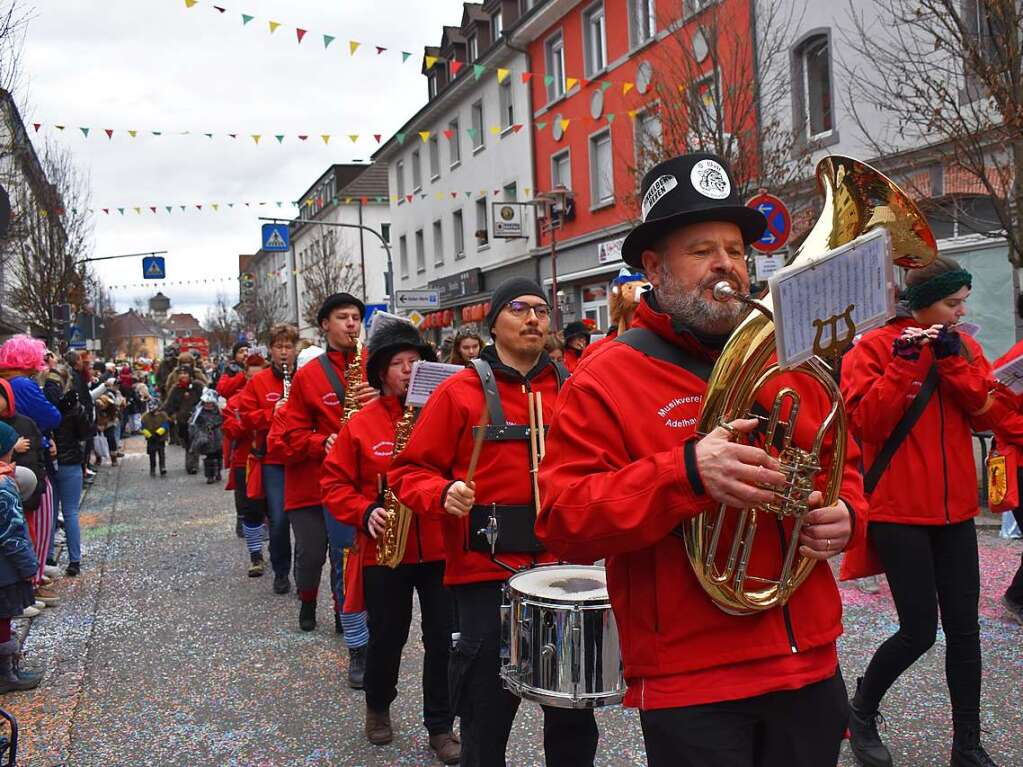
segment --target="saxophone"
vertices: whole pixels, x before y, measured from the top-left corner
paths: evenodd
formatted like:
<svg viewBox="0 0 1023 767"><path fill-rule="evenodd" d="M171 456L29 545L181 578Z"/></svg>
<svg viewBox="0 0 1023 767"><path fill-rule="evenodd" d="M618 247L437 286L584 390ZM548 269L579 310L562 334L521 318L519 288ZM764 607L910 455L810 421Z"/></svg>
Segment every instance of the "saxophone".
<svg viewBox="0 0 1023 767"><path fill-rule="evenodd" d="M377 563L395 569L403 559L413 512L398 500L392 490L388 488L384 495L384 509L387 514L386 527L377 542ZM414 423L414 407L410 405L405 408L403 415L396 425L392 458L398 455L408 442Z"/></svg>
<svg viewBox="0 0 1023 767"><path fill-rule="evenodd" d="M356 338L353 359L346 367L344 372L345 394L343 407L342 426L361 408L357 393L363 382L362 367L362 359L363 343L361 339Z"/></svg>

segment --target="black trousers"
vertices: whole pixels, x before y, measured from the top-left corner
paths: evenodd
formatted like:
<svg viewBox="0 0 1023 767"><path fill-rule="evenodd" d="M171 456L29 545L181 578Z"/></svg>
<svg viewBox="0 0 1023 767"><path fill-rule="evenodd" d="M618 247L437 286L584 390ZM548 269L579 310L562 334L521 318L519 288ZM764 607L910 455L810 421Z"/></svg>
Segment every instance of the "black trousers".
<svg viewBox="0 0 1023 767"><path fill-rule="evenodd" d="M500 611L503 584L499 581L455 586L451 589L456 604L459 638L451 653L448 671L452 711L461 718L461 767L504 767L506 746L520 699L505 689L500 678ZM598 732L592 709L564 709L542 706L544 717L544 742L545 762L548 767L592 767L598 740Z"/></svg>
<svg viewBox="0 0 1023 767"><path fill-rule="evenodd" d="M684 707L641 711L640 716L649 767L832 767L837 764L848 717L848 704L845 685L839 670L832 678L796 690L775 692L745 699Z"/></svg>
<svg viewBox="0 0 1023 767"><path fill-rule="evenodd" d="M1009 600L1017 604L1023 604L1023 557L1021 557L1021 563L1005 595ZM1023 506L1014 510L1013 514L1020 529L1023 530Z"/></svg>
<svg viewBox="0 0 1023 767"><path fill-rule="evenodd" d="M413 589L418 595L421 613L421 625L424 654L422 677L423 701L423 723L431 736L451 731L453 722L447 686L447 670L452 624L451 598L443 583L444 561L414 564L403 564L394 569L380 565L365 567L363 573L365 601L368 614L369 639L365 676L365 691L367 707L376 711L385 711L396 698L402 650L408 639L412 619Z"/></svg>
<svg viewBox="0 0 1023 767"><path fill-rule="evenodd" d="M206 478L214 478L221 473L222 469L223 457L222 452L218 450L217 452L204 454L203 459L204 473Z"/></svg>
<svg viewBox="0 0 1023 767"><path fill-rule="evenodd" d="M859 697L866 710L874 710L895 680L935 643L939 613L946 638L945 668L953 712L956 718L978 719L981 684L981 658L978 617L979 583L978 547L973 519L953 525L906 525L891 523L869 523L868 533L884 567L899 618L900 629L877 649L860 684Z"/></svg>
<svg viewBox="0 0 1023 767"><path fill-rule="evenodd" d="M246 469L242 467L236 467L231 470L234 476L234 487L233 492L237 516L250 526L258 526L264 524L267 512L266 499L250 499L247 495Z"/></svg>
<svg viewBox="0 0 1023 767"><path fill-rule="evenodd" d="M165 472L166 468L166 453L164 443L158 445L147 449L149 457L150 468L151 472L155 470L159 461L159 467L161 472Z"/></svg>

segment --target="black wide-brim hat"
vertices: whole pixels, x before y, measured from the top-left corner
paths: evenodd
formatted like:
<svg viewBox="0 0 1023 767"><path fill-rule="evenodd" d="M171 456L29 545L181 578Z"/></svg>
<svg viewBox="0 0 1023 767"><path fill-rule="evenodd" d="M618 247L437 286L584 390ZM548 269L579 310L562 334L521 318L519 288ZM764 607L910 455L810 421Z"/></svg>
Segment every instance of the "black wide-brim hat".
<svg viewBox="0 0 1023 767"><path fill-rule="evenodd" d="M358 310L360 318L365 318L365 306L362 301L348 293L334 293L326 298L320 308L317 315L317 325L321 324L324 320L328 319L331 313L336 309L346 306L350 306L354 307Z"/></svg>
<svg viewBox="0 0 1023 767"><path fill-rule="evenodd" d="M409 321L396 321L382 324L373 332L368 341L367 348L368 354L366 366L368 384L379 391L382 387L382 372L396 354L402 351L413 350L418 352L423 361L437 362L436 354L432 346L425 342L419 332Z"/></svg>
<svg viewBox="0 0 1023 767"><path fill-rule="evenodd" d="M633 268L642 269L641 254L668 233L688 225L712 221L722 221L736 224L741 230L745 246L761 238L768 225L764 214L741 203L736 185L725 162L718 156L707 153L695 153L672 158L653 167L643 178L641 200L642 223L630 232L622 245L622 259Z"/></svg>

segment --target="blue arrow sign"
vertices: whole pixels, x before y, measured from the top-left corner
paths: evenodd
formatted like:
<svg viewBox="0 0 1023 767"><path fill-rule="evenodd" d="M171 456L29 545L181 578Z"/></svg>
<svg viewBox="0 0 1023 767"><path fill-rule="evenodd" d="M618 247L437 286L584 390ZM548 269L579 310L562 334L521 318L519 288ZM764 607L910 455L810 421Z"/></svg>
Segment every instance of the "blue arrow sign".
<svg viewBox="0 0 1023 767"><path fill-rule="evenodd" d="M162 280L166 278L165 258L161 256L151 256L143 258L142 262L144 279L155 279Z"/></svg>
<svg viewBox="0 0 1023 767"><path fill-rule="evenodd" d="M386 312L389 305L381 303L382 304L366 304L366 313L364 322L367 329L370 327L372 320L374 314L378 311Z"/></svg>
<svg viewBox="0 0 1023 767"><path fill-rule="evenodd" d="M287 252L290 248L290 241L288 225L271 223L262 225L262 249L269 252Z"/></svg>

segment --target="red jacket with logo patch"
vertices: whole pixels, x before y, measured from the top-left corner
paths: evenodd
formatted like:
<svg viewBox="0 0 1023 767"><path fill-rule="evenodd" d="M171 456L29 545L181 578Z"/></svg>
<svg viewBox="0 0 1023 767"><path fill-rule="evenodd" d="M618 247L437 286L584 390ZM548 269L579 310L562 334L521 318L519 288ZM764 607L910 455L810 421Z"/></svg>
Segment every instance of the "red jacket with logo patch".
<svg viewBox="0 0 1023 767"><path fill-rule="evenodd" d="M340 431L342 424L344 391L336 393L322 367L321 358L317 357L298 369L292 380L288 402L278 415L282 420L279 443L284 454L285 472L285 510L291 510L321 505L320 482L320 467L326 455L325 444L329 436ZM352 352L344 353L332 350L325 352L343 388L345 371ZM365 354L362 362L365 381Z"/></svg>
<svg viewBox="0 0 1023 767"><path fill-rule="evenodd" d="M455 480L465 478L474 444L473 431L485 407L484 393L476 370L471 368L455 374L434 391L420 415L406 448L396 457L388 474L388 481L399 499L418 514L442 519L445 548L445 581L446 585L505 580L510 574L487 555L467 549L469 518L456 518L444 511L443 500L448 487ZM477 505L529 505L533 504L528 441L484 442L474 478ZM536 370L528 381L515 371L494 362L493 347L487 347L482 357L492 364L507 424L529 424L526 387L541 394L545 423L551 417L558 392L557 373L545 354L543 367ZM556 561L553 556L542 552L535 557L528 554L500 554L498 558L515 568Z"/></svg>
<svg viewBox="0 0 1023 767"><path fill-rule="evenodd" d="M284 456L282 450L276 446L271 450L267 445L267 438L271 424L275 405L283 393L283 380L275 368L269 367L255 374L237 396L237 405L239 417L242 425L253 432L254 444L261 449L268 449L262 460L264 464L284 464Z"/></svg>
<svg viewBox="0 0 1023 767"><path fill-rule="evenodd" d="M791 689L835 674L834 642L841 632L841 600L829 566L819 562L785 607L745 616L731 616L715 606L697 581L681 540L671 533L682 522L717 506L705 492L695 461L696 430L706 383L695 375L617 342L609 342L584 358L558 398L541 473L542 508L536 531L554 554L583 562L605 558L609 592L621 638L625 673L629 687L625 705L657 708L753 696L774 690ZM775 390L786 383L799 389L803 398L794 442L806 447L827 405L823 393L795 376L781 375L762 393L761 404L773 400ZM645 296L631 327L643 327L708 362L717 355L687 332L676 333L668 316L655 310ZM762 515L750 564L750 574L776 574L780 571L782 544L774 518ZM855 516L853 545L860 544L865 526L858 514L865 508L855 446L850 440L840 493ZM699 694L692 692L692 680L705 687ZM787 541L791 520L783 521Z"/></svg>
<svg viewBox="0 0 1023 767"><path fill-rule="evenodd" d="M227 465L231 468L245 468L251 448L252 440L252 432L244 426L240 418L239 398L240 391L229 399L226 406L222 412L223 418L223 428L226 448Z"/></svg>
<svg viewBox="0 0 1023 767"><path fill-rule="evenodd" d="M368 404L353 416L342 429L322 466L321 491L324 506L339 521L354 526L358 531L358 545L364 566L376 565L376 540L369 535L365 526L369 512L382 504L379 490L381 481L391 464L396 426L403 414L403 408L396 396L382 396ZM443 560L444 554L441 520L435 516L413 515L404 556L403 564Z"/></svg>

